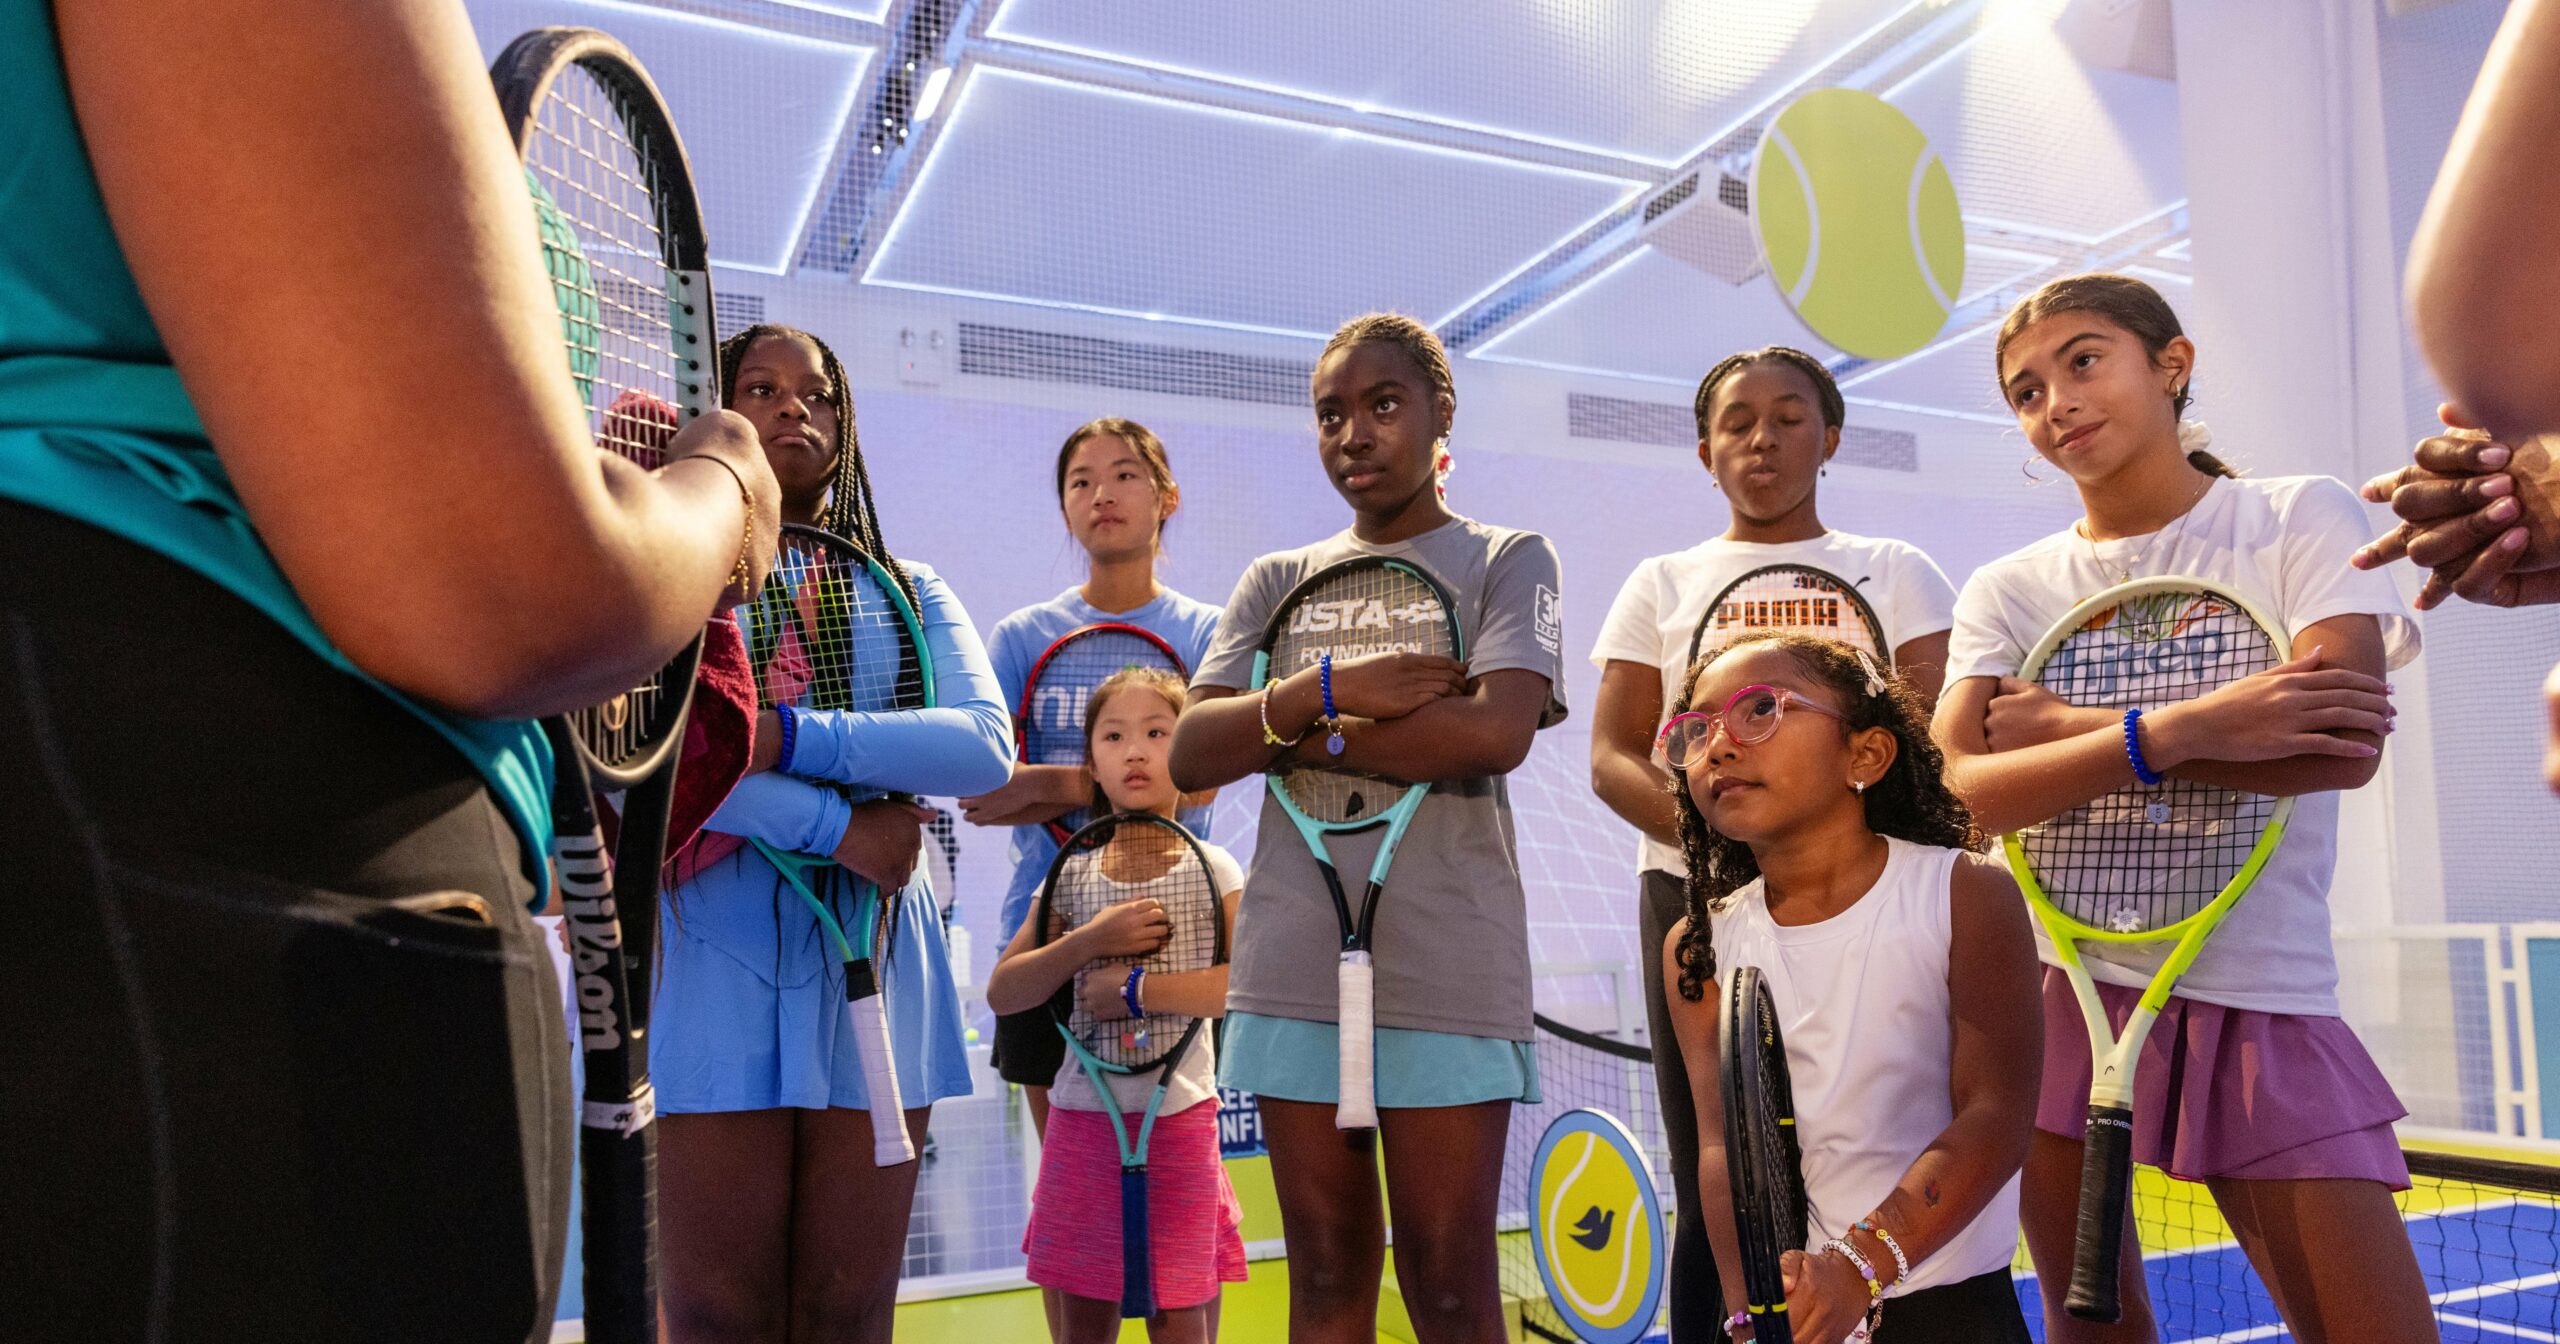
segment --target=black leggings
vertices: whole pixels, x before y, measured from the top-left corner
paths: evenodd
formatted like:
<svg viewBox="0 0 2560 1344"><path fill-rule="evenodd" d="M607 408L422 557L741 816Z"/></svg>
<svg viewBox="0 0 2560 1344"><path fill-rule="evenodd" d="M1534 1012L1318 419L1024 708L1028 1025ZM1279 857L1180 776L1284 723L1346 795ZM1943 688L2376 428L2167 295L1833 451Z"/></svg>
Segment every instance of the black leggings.
<svg viewBox="0 0 2560 1344"><path fill-rule="evenodd" d="M523 907L530 894L517 842L470 765L414 717L321 661L248 604L160 555L48 512L0 501L0 980L0 1340L317 1340L518 1341L547 1339L561 1270L573 1129L567 1041L548 953Z"/></svg>

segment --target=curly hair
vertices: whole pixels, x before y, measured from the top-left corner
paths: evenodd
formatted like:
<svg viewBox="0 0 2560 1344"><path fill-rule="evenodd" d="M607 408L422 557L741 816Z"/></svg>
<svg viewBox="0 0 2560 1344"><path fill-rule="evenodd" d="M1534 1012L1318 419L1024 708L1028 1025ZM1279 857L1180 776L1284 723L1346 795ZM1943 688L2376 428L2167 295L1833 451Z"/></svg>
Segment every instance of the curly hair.
<svg viewBox="0 0 2560 1344"><path fill-rule="evenodd" d="M1814 683L1833 692L1844 708L1844 734L1880 727L1893 735L1899 748L1887 772L1863 792L1864 822L1874 833L1932 847L1978 849L1981 838L1969 811L1944 782L1944 758L1928 732L1928 714L1917 692L1897 674L1887 674L1881 692L1869 693L1867 670L1850 644L1789 631L1750 636L1701 655L1688 671L1672 714L1690 712L1696 685L1708 666L1724 655L1744 647L1773 646L1785 652ZM1698 1001L1717 970L1710 934L1710 914L1726 909L1735 893L1761 876L1757 857L1748 845L1713 832L1687 790L1685 771L1674 768L1672 782L1686 867L1686 931L1678 948L1679 992L1687 1000Z"/></svg>
<svg viewBox="0 0 2560 1344"><path fill-rule="evenodd" d="M1763 362L1788 366L1803 375L1813 386L1824 427L1837 428L1845 424L1845 401L1832 372L1819 359L1797 348L1774 345L1730 355L1711 368L1701 381L1693 400L1693 412L1700 441L1711 438L1713 403L1722 383L1745 367Z"/></svg>

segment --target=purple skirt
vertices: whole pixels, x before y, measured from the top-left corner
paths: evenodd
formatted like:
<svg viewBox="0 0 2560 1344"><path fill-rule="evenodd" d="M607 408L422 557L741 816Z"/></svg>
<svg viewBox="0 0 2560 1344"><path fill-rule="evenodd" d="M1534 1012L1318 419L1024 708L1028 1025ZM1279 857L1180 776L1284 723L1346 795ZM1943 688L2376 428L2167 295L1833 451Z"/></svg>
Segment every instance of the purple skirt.
<svg viewBox="0 0 2560 1344"><path fill-rule="evenodd" d="M2376 1180L2395 1192L2410 1187L2406 1163L2391 1126L2407 1111L2349 1027L2341 1018L2261 1012L2193 1001L2172 995L2154 1024L2135 1069L2134 1156L2190 1182L2210 1177L2274 1180L2338 1178ZM2092 1071L2087 1029L2065 972L2048 965L2043 974L2044 1050L2037 1127L2073 1141L2083 1137ZM2096 987L2114 1029L2120 1030L2140 998L2140 990L2101 982Z"/></svg>

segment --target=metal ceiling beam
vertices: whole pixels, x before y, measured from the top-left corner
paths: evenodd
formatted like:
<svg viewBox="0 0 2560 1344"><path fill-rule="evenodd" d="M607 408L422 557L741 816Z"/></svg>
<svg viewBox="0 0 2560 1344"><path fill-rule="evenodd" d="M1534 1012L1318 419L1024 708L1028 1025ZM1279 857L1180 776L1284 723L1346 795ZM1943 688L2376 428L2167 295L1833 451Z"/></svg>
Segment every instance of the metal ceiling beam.
<svg viewBox="0 0 2560 1344"><path fill-rule="evenodd" d="M1914 0L1851 43L1771 94L1743 117L1713 136L1662 180L1668 183L1587 227L1439 326L1439 333L1450 350L1462 351L1481 344L1562 297L1640 247L1651 221L1699 191L1714 191L1742 209L1749 163L1770 120L1800 93L1826 87L1863 87L1899 79L1969 42L1988 18L1988 0Z"/></svg>
<svg viewBox="0 0 2560 1344"><path fill-rule="evenodd" d="M896 0L883 27L885 41L838 146L833 180L802 236L796 266L852 273L883 232L940 128L948 124L950 106L958 93L956 76L934 118L921 128L913 126L913 107L931 70L958 66L972 39L1003 0Z"/></svg>
<svg viewBox="0 0 2560 1344"><path fill-rule="evenodd" d="M610 0L633 8L661 10L707 18L754 30L856 46L877 47L886 43L888 29L879 21L803 7L778 0Z"/></svg>

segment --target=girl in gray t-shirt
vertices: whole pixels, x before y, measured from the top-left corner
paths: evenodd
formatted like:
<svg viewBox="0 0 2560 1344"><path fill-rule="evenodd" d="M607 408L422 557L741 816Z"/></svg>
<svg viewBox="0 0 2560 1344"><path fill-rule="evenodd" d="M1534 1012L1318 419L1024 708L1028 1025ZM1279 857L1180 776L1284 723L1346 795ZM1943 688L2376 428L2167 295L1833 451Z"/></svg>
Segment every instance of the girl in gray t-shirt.
<svg viewBox="0 0 2560 1344"><path fill-rule="evenodd" d="M1439 487L1456 402L1447 357L1430 330L1406 317L1375 315L1345 325L1327 346L1313 378L1320 464L1353 513L1349 529L1313 545L1257 558L1238 585L1193 685L1175 740L1174 779L1187 791L1227 785L1290 760L1432 785L1401 844L1375 914L1375 1083L1388 1187L1405 1223L1395 1243L1408 1307L1432 1312L1452 1338L1498 1334L1494 1210L1512 1101L1537 1101L1525 908L1504 776L1524 761L1537 729L1563 719L1559 564L1545 537L1483 524L1449 512ZM1329 1333L1372 1329L1385 1240L1374 1153L1337 1130L1336 963L1341 941L1331 896L1312 855L1276 802L1266 797L1236 933L1219 1080L1259 1094L1291 1258L1291 1317ZM1273 610L1302 579L1333 563L1360 555L1394 555L1431 573L1452 599L1466 661L1399 652L1342 660L1330 671L1343 751L1327 750L1322 691L1312 670L1256 687L1252 667ZM1355 903L1384 828L1326 842Z"/></svg>

